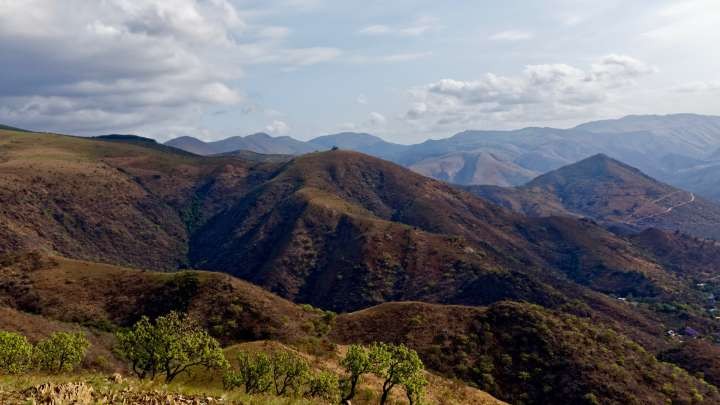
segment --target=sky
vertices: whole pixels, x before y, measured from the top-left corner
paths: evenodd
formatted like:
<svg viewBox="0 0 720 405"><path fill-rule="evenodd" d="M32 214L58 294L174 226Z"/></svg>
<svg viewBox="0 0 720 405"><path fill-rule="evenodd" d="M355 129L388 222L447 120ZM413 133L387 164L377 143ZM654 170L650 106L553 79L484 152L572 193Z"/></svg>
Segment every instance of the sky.
<svg viewBox="0 0 720 405"><path fill-rule="evenodd" d="M455 0L437 1L413 0L0 0L0 123L37 130L86 135L133 133L164 141L184 134L210 140L261 132L304 139L344 131L369 132L398 143L417 143L429 138L443 138L466 129L510 129L531 126L570 127L585 121L635 114L695 113L720 115L720 24L720 0Z"/></svg>

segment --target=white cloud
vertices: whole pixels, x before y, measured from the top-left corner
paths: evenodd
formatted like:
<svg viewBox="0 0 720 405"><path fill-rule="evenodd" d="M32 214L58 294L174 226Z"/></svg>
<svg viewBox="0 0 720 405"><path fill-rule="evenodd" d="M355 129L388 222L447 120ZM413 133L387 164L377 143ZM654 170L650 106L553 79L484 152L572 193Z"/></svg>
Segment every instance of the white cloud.
<svg viewBox="0 0 720 405"><path fill-rule="evenodd" d="M344 131L367 131L371 132L373 131L380 130L386 127L388 120L384 115L378 112L371 112L363 122L359 124L348 122L343 123L338 126L339 130Z"/></svg>
<svg viewBox="0 0 720 405"><path fill-rule="evenodd" d="M359 30L358 33L362 35L369 35L373 36L386 35L409 36L419 36L438 29L440 28L438 21L432 17L420 17L411 24L403 26L392 26L379 24L367 26Z"/></svg>
<svg viewBox="0 0 720 405"><path fill-rule="evenodd" d="M245 65L265 63L289 67L306 66L333 60L341 54L339 50L325 47L291 48L283 42L290 32L284 27L252 24L243 19L241 10L228 0L112 0L98 1L76 0L0 0L0 63L3 67L0 84L0 121L33 128L85 134L114 131L144 131L160 135L166 126L189 127L211 108L241 104L246 100L238 86Z"/></svg>
<svg viewBox="0 0 720 405"><path fill-rule="evenodd" d="M275 135L284 135L289 133L290 129L289 125L283 121L278 120L274 120L272 123L265 127L265 131L270 134Z"/></svg>
<svg viewBox="0 0 720 405"><path fill-rule="evenodd" d="M435 127L456 126L468 126L487 121L545 121L590 115L594 109L608 102L619 92L634 85L640 77L653 73L655 69L631 57L620 55L609 55L592 64L587 71L565 64L529 65L519 76L505 76L488 73L479 79L470 81L446 79L410 90L413 103L405 115L406 120L415 125Z"/></svg>
<svg viewBox="0 0 720 405"><path fill-rule="evenodd" d="M376 127L386 125L387 121L386 117L381 114L377 112L371 112L369 116L369 120L368 122L371 126Z"/></svg>
<svg viewBox="0 0 720 405"><path fill-rule="evenodd" d="M491 40L502 41L520 41L532 39L534 36L534 34L530 32L517 30L507 30L509 31L504 31L493 34L490 38Z"/></svg>
<svg viewBox="0 0 720 405"><path fill-rule="evenodd" d="M673 88L672 90L679 93L699 93L716 92L720 91L720 81L696 81L679 85Z"/></svg>
<svg viewBox="0 0 720 405"><path fill-rule="evenodd" d="M348 58L348 62L356 64L388 63L400 63L413 61L430 57L432 56L432 52L416 52L412 53L401 53L372 56L366 56L358 55Z"/></svg>
<svg viewBox="0 0 720 405"><path fill-rule="evenodd" d="M359 104L365 105L368 104L368 100L366 96L363 94L361 94L357 97L356 102Z"/></svg>

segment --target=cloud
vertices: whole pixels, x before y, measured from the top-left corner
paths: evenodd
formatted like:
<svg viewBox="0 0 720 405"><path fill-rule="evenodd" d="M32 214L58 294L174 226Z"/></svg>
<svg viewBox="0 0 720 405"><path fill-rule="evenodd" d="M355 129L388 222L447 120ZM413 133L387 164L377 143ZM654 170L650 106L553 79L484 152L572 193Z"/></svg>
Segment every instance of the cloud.
<svg viewBox="0 0 720 405"><path fill-rule="evenodd" d="M356 102L359 104L365 105L368 104L368 100L366 96L363 94L361 94L357 97Z"/></svg>
<svg viewBox="0 0 720 405"><path fill-rule="evenodd" d="M401 53L372 56L366 56L358 55L348 58L348 63L361 64L384 63L400 63L413 61L430 57L433 55L432 52L416 52L412 53Z"/></svg>
<svg viewBox="0 0 720 405"><path fill-rule="evenodd" d="M341 53L337 49L321 47L289 48L283 40L291 33L284 27L257 25L245 20L242 12L230 0L111 0L97 1L75 0L2 0L0 8L0 63L3 67L0 77L0 121L32 128L83 134L114 131L147 131L161 136L165 127L190 127L206 112L219 107L229 108L246 102L242 90L238 86L243 76L243 67L253 64L275 64L288 67L300 67L331 61Z"/></svg>
<svg viewBox="0 0 720 405"><path fill-rule="evenodd" d="M384 126L387 122L387 121L386 117L381 114L377 112L371 112L369 116L369 118L368 122L371 126L375 127Z"/></svg>
<svg viewBox="0 0 720 405"><path fill-rule="evenodd" d="M367 117L362 123L358 124L351 122L346 122L339 125L338 129L342 131L373 131L382 129L386 127L388 120L384 115L378 112L371 112Z"/></svg>
<svg viewBox="0 0 720 405"><path fill-rule="evenodd" d="M526 31L512 30L507 30L509 31L504 31L493 34L490 38L491 40L500 41L520 41L532 39L534 36L534 34Z"/></svg>
<svg viewBox="0 0 720 405"><path fill-rule="evenodd" d="M289 125L283 121L278 120L274 120L272 123L265 127L265 131L270 134L275 135L284 135L289 133L290 129Z"/></svg>
<svg viewBox="0 0 720 405"><path fill-rule="evenodd" d="M720 91L720 81L696 81L679 85L673 88L672 90L678 93L701 93L716 92Z"/></svg>
<svg viewBox="0 0 720 405"><path fill-rule="evenodd" d="M488 121L545 121L590 115L593 109L608 102L616 93L636 84L636 80L655 71L653 67L631 57L622 55L608 55L593 63L585 70L565 64L528 65L518 76L505 76L488 73L476 80L469 81L445 79L412 89L410 93L413 101L404 118L412 124L435 127L456 126L466 126Z"/></svg>
<svg viewBox="0 0 720 405"><path fill-rule="evenodd" d="M434 31L440 28L437 19L430 17L420 17L411 24L403 26L392 26L379 24L367 26L359 30L358 33L362 35L378 36L385 35L408 36L420 36L429 32Z"/></svg>

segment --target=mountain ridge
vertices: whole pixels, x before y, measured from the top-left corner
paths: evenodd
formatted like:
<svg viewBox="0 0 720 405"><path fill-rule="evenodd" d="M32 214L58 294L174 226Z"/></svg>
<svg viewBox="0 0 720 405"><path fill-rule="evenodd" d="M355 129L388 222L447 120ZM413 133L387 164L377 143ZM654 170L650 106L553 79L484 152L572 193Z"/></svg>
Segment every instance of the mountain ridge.
<svg viewBox="0 0 720 405"><path fill-rule="evenodd" d="M588 217L601 222L612 223L622 223L638 229L655 227L672 231L676 230L703 237L720 238L720 205L658 181L647 175L640 170L602 154L598 154L578 162L544 174L521 186L511 189L493 187L469 186L471 191L496 203L531 216L563 215Z"/></svg>

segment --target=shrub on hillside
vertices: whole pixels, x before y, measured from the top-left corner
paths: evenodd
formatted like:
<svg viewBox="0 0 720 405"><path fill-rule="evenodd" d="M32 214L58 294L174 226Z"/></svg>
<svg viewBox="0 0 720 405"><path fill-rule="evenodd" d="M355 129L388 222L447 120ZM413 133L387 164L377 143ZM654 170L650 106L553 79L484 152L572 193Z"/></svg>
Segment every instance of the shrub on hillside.
<svg viewBox="0 0 720 405"><path fill-rule="evenodd" d="M240 352L237 358L239 366L238 371L228 370L225 374L223 380L225 388L230 390L244 385L245 392L251 394L265 393L269 391L273 385L272 368L272 363L270 358L267 354L263 353L250 354L245 352Z"/></svg>
<svg viewBox="0 0 720 405"><path fill-rule="evenodd" d="M313 398L325 400L330 403L338 403L340 397L338 376L334 373L327 371L320 371L310 376L308 380L308 388L306 392L306 396Z"/></svg>
<svg viewBox="0 0 720 405"><path fill-rule="evenodd" d="M343 401L350 401L355 397L358 384L364 374L366 374L372 371L368 349L360 345L350 345L347 352L340 365L344 368L348 375L347 379L343 380Z"/></svg>
<svg viewBox="0 0 720 405"><path fill-rule="evenodd" d="M0 331L0 373L13 374L20 373L27 370L31 365L33 347L24 336L12 332Z"/></svg>
<svg viewBox="0 0 720 405"><path fill-rule="evenodd" d="M52 334L47 338L39 342L35 347L35 359L40 370L56 373L66 371L71 371L83 361L90 343L82 332L57 332Z"/></svg>
<svg viewBox="0 0 720 405"><path fill-rule="evenodd" d="M272 354L271 358L272 368L271 366L274 387L277 395L285 395L290 392L297 393L301 390L309 374L309 366L306 360L294 353L285 350L281 350Z"/></svg>
<svg viewBox="0 0 720 405"><path fill-rule="evenodd" d="M374 374L383 379L382 394L380 401L381 405L387 403L391 391L397 386L402 386L406 389L406 393L411 404L415 404L421 402L423 390L427 383L423 374L424 366L417 353L413 350L401 344L397 345L381 343L374 343L369 350L369 360L371 369Z"/></svg>
<svg viewBox="0 0 720 405"><path fill-rule="evenodd" d="M178 375L197 367L203 367L207 369L224 369L229 366L218 341L213 338L201 327L197 321L185 315L173 312L165 316L158 317L153 324L146 316L136 323L131 330L117 333L118 344L116 351L120 357L129 362L131 370L142 380L146 377L155 378L157 374L164 374L166 383L175 379Z"/></svg>

